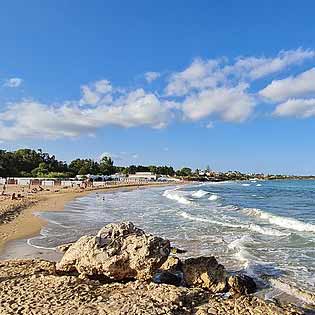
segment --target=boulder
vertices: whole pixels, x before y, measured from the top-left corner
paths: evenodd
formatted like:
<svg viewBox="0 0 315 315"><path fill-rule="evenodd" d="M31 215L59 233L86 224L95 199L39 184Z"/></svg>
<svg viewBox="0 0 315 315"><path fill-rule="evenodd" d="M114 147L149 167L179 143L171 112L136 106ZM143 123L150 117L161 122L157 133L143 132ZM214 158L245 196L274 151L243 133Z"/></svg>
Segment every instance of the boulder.
<svg viewBox="0 0 315 315"><path fill-rule="evenodd" d="M75 242L70 242L72 243L63 244L57 247L57 248L61 253L65 253L74 243Z"/></svg>
<svg viewBox="0 0 315 315"><path fill-rule="evenodd" d="M162 270L171 272L175 272L182 271L182 263L178 257L174 256L169 256L167 259L160 268Z"/></svg>
<svg viewBox="0 0 315 315"><path fill-rule="evenodd" d="M114 280L119 280L135 278L141 280L148 280L154 275L156 271L166 260L170 252L170 244L168 240L153 236L136 227L130 222L125 222L118 224L110 224L102 228L96 236L83 236L76 242L68 247L62 259L57 265L57 270L69 272L76 271L83 276L100 276Z"/></svg>
<svg viewBox="0 0 315 315"><path fill-rule="evenodd" d="M218 263L214 256L209 257L202 257L192 258L186 259L182 265L183 272L185 281L187 286L196 287L200 287L210 291L211 293L226 292L227 290L226 275L225 271L224 266Z"/></svg>
<svg viewBox="0 0 315 315"><path fill-rule="evenodd" d="M230 289L230 292L234 295L244 295L254 293L256 290L256 284L254 280L250 277L245 275L233 275L235 276L230 276L228 279L228 285Z"/></svg>

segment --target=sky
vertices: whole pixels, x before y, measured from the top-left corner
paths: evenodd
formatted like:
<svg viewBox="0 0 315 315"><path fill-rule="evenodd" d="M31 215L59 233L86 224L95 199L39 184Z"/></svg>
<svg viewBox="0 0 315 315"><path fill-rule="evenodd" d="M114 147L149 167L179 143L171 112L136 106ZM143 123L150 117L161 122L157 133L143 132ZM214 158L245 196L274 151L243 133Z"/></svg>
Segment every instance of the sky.
<svg viewBox="0 0 315 315"><path fill-rule="evenodd" d="M315 121L315 1L251 1L161 0L109 1L93 0L42 1L38 0L21 1L11 0L0 4L0 147L6 151L27 147L54 153L58 159L69 161L77 157L98 159L103 155L112 155L116 165L143 164L170 164L177 168L184 167L203 168L209 165L213 170L294 174L315 174L315 147L314 143Z"/></svg>

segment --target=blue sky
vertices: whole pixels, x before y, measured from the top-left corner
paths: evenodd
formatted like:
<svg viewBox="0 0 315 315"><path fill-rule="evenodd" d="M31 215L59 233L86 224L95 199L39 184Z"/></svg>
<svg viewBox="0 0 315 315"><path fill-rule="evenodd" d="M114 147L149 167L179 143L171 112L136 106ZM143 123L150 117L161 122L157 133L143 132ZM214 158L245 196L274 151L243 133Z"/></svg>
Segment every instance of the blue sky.
<svg viewBox="0 0 315 315"><path fill-rule="evenodd" d="M67 161L77 157L99 158L103 153L110 153L118 164L171 164L177 167L188 166L201 168L208 165L217 170L237 169L243 171L279 173L315 174L314 154L315 106L315 25L313 14L315 7L313 1L102 1L11 1L1 3L0 18L0 138L2 148L12 150L22 147L42 148Z"/></svg>

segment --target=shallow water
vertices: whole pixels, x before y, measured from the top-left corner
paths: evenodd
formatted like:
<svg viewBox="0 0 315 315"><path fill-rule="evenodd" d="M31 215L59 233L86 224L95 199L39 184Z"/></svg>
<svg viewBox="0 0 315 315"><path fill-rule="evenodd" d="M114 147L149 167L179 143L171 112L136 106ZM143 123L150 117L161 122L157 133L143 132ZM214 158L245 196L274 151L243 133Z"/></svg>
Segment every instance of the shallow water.
<svg viewBox="0 0 315 315"><path fill-rule="evenodd" d="M315 294L315 181L249 181L238 182L211 183L173 187L163 187L106 193L92 194L75 200L66 205L64 212L47 212L37 214L49 221L48 225L42 230L41 235L28 240L28 244L41 248L52 248L63 243L73 241L86 234L93 234L107 223L129 220L147 231L170 239L174 245L188 250L187 255L215 255L229 270L241 270L265 283L270 282L276 291L285 287L298 286L311 294ZM302 297L307 303L309 297ZM297 294L293 289L292 294Z"/></svg>

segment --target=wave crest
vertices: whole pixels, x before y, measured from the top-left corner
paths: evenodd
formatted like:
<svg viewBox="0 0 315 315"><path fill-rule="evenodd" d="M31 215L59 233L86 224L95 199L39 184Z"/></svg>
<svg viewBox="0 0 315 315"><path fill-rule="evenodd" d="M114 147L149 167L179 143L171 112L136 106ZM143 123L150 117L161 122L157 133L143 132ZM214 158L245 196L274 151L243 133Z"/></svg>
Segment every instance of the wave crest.
<svg viewBox="0 0 315 315"><path fill-rule="evenodd" d="M163 196L164 196L169 199L172 200L176 201L181 204L185 204L186 205L191 204L191 201L186 198L178 189L173 189L171 190L165 190L163 194Z"/></svg>
<svg viewBox="0 0 315 315"><path fill-rule="evenodd" d="M315 225L309 223L303 222L293 218L280 216L269 213L256 208L246 208L242 210L245 214L250 216L257 217L264 220L269 221L269 223L279 226L283 228L294 230L301 232L314 232L315 234Z"/></svg>

